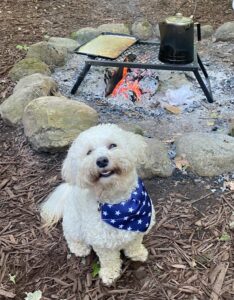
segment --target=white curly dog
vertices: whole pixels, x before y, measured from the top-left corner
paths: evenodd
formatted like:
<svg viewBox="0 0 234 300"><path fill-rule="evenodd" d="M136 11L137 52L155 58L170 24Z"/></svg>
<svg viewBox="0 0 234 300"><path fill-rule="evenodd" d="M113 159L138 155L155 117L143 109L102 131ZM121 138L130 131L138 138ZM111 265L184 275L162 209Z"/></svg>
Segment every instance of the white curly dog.
<svg viewBox="0 0 234 300"><path fill-rule="evenodd" d="M99 257L101 268L99 274L104 284L110 285L120 276L121 268L120 250L124 251L125 255L135 261L146 261L149 251L142 245L143 236L153 227L155 214L152 203L142 183L137 174L136 166L144 160L146 145L142 137L124 130L113 124L102 124L91 128L81 133L71 146L62 168L62 176L65 182L59 185L42 205L41 210L41 216L46 225L51 225L63 218L63 231L70 251L77 256L87 256L92 248Z"/></svg>

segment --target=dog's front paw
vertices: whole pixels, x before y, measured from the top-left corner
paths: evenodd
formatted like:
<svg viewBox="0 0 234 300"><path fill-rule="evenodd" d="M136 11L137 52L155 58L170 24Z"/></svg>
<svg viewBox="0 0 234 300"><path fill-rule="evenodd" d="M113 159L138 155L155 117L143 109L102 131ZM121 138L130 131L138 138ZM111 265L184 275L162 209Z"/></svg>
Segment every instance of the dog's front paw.
<svg viewBox="0 0 234 300"><path fill-rule="evenodd" d="M88 246L82 243L78 242L70 242L69 241L68 246L71 252L72 253L79 257L84 257L90 254L91 250L91 247Z"/></svg>
<svg viewBox="0 0 234 300"><path fill-rule="evenodd" d="M126 256L130 258L130 259L134 261L138 261L145 262L147 260L148 256L148 251L142 244L138 246L140 247L139 248L135 248L125 249L124 251Z"/></svg>
<svg viewBox="0 0 234 300"><path fill-rule="evenodd" d="M112 285L115 281L120 275L120 269L101 268L99 274L100 278L101 278L104 285L108 286Z"/></svg>

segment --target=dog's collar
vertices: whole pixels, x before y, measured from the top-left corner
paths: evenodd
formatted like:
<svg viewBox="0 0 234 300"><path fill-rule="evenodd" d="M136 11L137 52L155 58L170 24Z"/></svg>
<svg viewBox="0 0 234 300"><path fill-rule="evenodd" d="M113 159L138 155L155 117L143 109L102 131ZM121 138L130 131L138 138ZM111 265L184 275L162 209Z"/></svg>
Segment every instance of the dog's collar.
<svg viewBox="0 0 234 300"><path fill-rule="evenodd" d="M108 203L100 204L101 217L103 221L112 226L116 228L124 230L131 231L146 232L150 224L152 211L152 207L151 200L147 192L141 179L138 177L138 183L136 188L131 194L130 198L117 204L110 204Z"/></svg>

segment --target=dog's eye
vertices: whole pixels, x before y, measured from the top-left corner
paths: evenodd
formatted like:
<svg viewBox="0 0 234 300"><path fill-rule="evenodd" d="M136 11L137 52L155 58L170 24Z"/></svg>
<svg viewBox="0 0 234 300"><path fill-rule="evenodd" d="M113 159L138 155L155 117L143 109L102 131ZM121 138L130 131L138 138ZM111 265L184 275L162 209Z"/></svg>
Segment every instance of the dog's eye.
<svg viewBox="0 0 234 300"><path fill-rule="evenodd" d="M108 148L109 149L116 148L117 146L117 145L113 143L109 145Z"/></svg>
<svg viewBox="0 0 234 300"><path fill-rule="evenodd" d="M90 155L92 151L93 150L89 150L87 153L87 155Z"/></svg>

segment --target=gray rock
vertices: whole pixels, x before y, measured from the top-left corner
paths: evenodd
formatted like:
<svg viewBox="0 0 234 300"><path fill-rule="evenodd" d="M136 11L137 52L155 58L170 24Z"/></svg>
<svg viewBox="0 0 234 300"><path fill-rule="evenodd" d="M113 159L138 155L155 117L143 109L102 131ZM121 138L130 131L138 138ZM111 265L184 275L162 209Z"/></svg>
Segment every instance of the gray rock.
<svg viewBox="0 0 234 300"><path fill-rule="evenodd" d="M214 30L212 26L210 25L204 25L202 26L201 27L201 38L204 39L211 38L214 32Z"/></svg>
<svg viewBox="0 0 234 300"><path fill-rule="evenodd" d="M57 90L57 86L54 80L47 76L39 74L35 74L30 76L25 77L19 81L14 90L14 93L8 98L0 105L0 112L1 116L5 122L11 125L15 125L21 123L25 107L34 99L40 97L54 94Z"/></svg>
<svg viewBox="0 0 234 300"><path fill-rule="evenodd" d="M96 37L102 32L98 30L98 29L90 27L85 27L75 32L71 33L71 38L77 40L77 41L79 44L83 44L91 40Z"/></svg>
<svg viewBox="0 0 234 300"><path fill-rule="evenodd" d="M53 45L45 41L44 41L37 43L30 46L26 57L29 58L35 58L40 60L47 64L50 68L52 70L57 66L62 66L65 64L68 54L68 52L66 48L62 47L56 47Z"/></svg>
<svg viewBox="0 0 234 300"><path fill-rule="evenodd" d="M153 36L153 27L146 19L142 19L144 20L135 21L132 26L131 30L133 35L140 39L146 40Z"/></svg>
<svg viewBox="0 0 234 300"><path fill-rule="evenodd" d="M154 27L153 25L153 34L156 38L160 39L160 33L159 26L157 23Z"/></svg>
<svg viewBox="0 0 234 300"><path fill-rule="evenodd" d="M233 137L234 137L234 118L229 119L229 123L228 121L229 125L229 135Z"/></svg>
<svg viewBox="0 0 234 300"><path fill-rule="evenodd" d="M108 23L110 24L106 24L100 25L97 29L101 32L108 32L115 33L126 34L130 34L130 30L128 25L127 24L119 23Z"/></svg>
<svg viewBox="0 0 234 300"><path fill-rule="evenodd" d="M69 145L77 136L81 132L98 123L98 115L96 111L87 105L83 103L65 98L65 97L52 97L42 97L31 101L25 109L23 118L24 132L35 150L48 152L52 152L63 149Z"/></svg>
<svg viewBox="0 0 234 300"><path fill-rule="evenodd" d="M140 135L144 136L144 132L141 127L137 124L131 123L119 123L118 126L124 130L132 132L136 134L140 134Z"/></svg>
<svg viewBox="0 0 234 300"><path fill-rule="evenodd" d="M69 38L55 37L51 37L48 39L48 43L54 46L57 48L61 47L67 49L68 52L73 52L79 45L79 43L75 41L74 40Z"/></svg>
<svg viewBox="0 0 234 300"><path fill-rule="evenodd" d="M19 80L14 89L13 92L14 93L21 89L31 87L37 87L37 88L45 90L48 93L52 93L52 94L56 93L58 89L57 86L57 85L54 80L50 77L49 76L38 73L33 74L28 76L26 76Z"/></svg>
<svg viewBox="0 0 234 300"><path fill-rule="evenodd" d="M149 139L151 138L145 138L145 139L147 143L148 147L146 155L147 157L147 161L141 166L140 167L138 171L140 176L144 179L150 179L156 176L162 177L166 177L171 176L174 168L173 167L172 163L169 158L168 155L167 149L164 144L157 139L155 138Z"/></svg>
<svg viewBox="0 0 234 300"><path fill-rule="evenodd" d="M14 81L18 81L20 79L24 77L35 73L39 73L47 75L51 75L51 72L47 64L46 64L40 60L35 58L25 58L15 64L9 73L10 78Z"/></svg>
<svg viewBox="0 0 234 300"><path fill-rule="evenodd" d="M227 22L222 25L219 27L218 28L215 33L215 37L216 41L234 41L234 21L230 22Z"/></svg>
<svg viewBox="0 0 234 300"><path fill-rule="evenodd" d="M223 134L201 133L190 133L182 136L176 141L177 155L179 157L183 155L188 162L191 168L194 172L201 176L214 176L222 174L222 173L234 171L234 138Z"/></svg>

